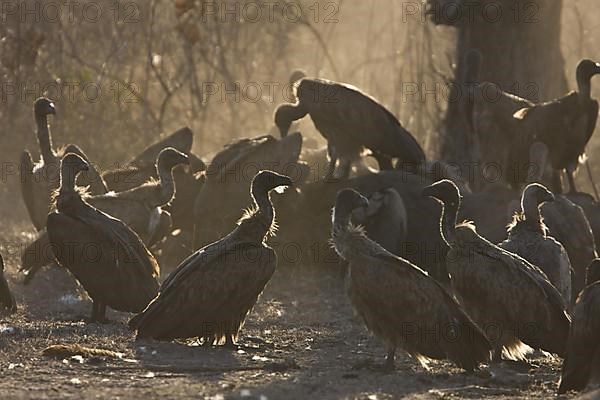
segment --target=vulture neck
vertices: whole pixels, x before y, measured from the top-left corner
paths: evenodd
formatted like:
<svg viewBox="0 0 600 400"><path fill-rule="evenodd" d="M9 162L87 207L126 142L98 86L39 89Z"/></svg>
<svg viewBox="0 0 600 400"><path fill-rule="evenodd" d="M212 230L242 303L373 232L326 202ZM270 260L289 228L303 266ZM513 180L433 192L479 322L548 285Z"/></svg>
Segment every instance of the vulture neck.
<svg viewBox="0 0 600 400"><path fill-rule="evenodd" d="M165 165L159 161L157 167L159 179L159 197L157 206L166 204L170 202L173 198L176 190L173 175L173 165Z"/></svg>
<svg viewBox="0 0 600 400"><path fill-rule="evenodd" d="M275 217L274 213L274 209L269 197L268 190L252 187L252 195L255 204L254 211L250 211L248 218L244 218L240 224L239 231L244 235L245 239L255 243L263 243L268 233L272 231Z"/></svg>
<svg viewBox="0 0 600 400"><path fill-rule="evenodd" d="M578 97L581 104L585 104L587 102L591 100L591 76L577 76L578 92Z"/></svg>
<svg viewBox="0 0 600 400"><path fill-rule="evenodd" d="M458 212L460 204L460 201L456 202L452 202L443 204L440 224L440 228L442 237L448 246L452 247L456 242L456 233L455 233L457 222Z"/></svg>
<svg viewBox="0 0 600 400"><path fill-rule="evenodd" d="M76 189L76 181L77 173L70 168L63 166L61 168L61 182L58 196L56 202L56 206L59 212L63 212L68 213L78 206L85 205L79 193Z"/></svg>
<svg viewBox="0 0 600 400"><path fill-rule="evenodd" d="M307 115L308 111L306 108L298 98L298 101L294 104L289 104L286 108L287 117L288 117L290 121L295 121L300 119Z"/></svg>
<svg viewBox="0 0 600 400"><path fill-rule="evenodd" d="M522 200L522 211L526 222L528 226L535 227L541 227L541 215L539 207L540 205L535 199L525 196Z"/></svg>
<svg viewBox="0 0 600 400"><path fill-rule="evenodd" d="M332 234L333 244L337 253L346 260L351 256L352 246L348 244L351 234L351 211L346 209L343 207L339 206L334 208L333 222L332 227Z"/></svg>
<svg viewBox="0 0 600 400"><path fill-rule="evenodd" d="M47 119L47 115L42 114L42 115L36 113L35 117L37 129L37 136L41 154L43 160L45 164L49 164L55 157L55 155L52 149L52 141Z"/></svg>

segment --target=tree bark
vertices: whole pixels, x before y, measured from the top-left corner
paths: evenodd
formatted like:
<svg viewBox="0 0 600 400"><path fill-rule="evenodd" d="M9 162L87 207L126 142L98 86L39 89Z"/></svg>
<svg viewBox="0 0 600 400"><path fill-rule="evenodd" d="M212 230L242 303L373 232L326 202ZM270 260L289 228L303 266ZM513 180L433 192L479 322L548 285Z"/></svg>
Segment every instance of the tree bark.
<svg viewBox="0 0 600 400"><path fill-rule="evenodd" d="M429 0L430 12L434 23L452 25L457 27L455 83L451 89L446 114L444 118L442 137L441 156L447 161L460 163L473 161L473 156L469 149L469 129L461 112L461 102L467 99L465 91L465 54L471 49L478 49L482 56L482 66L480 74L480 82L487 81L495 83L506 91L534 101L546 101L563 95L567 90L567 83L564 72L564 61L560 47L562 0Z"/></svg>

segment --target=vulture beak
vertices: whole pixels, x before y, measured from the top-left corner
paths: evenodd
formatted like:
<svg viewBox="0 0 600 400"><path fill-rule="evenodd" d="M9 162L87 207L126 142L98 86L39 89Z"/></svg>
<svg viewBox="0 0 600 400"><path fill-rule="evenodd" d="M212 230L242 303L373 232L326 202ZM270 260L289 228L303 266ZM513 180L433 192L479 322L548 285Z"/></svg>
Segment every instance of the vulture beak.
<svg viewBox="0 0 600 400"><path fill-rule="evenodd" d="M49 105L48 114L50 114L55 115L56 113L54 103L50 103Z"/></svg>
<svg viewBox="0 0 600 400"><path fill-rule="evenodd" d="M356 208L367 208L369 205L369 200L365 197L361 195L360 196L357 200Z"/></svg>
<svg viewBox="0 0 600 400"><path fill-rule="evenodd" d="M553 202L555 201L555 197L553 193L549 191L547 191L544 196L543 201L546 202Z"/></svg>

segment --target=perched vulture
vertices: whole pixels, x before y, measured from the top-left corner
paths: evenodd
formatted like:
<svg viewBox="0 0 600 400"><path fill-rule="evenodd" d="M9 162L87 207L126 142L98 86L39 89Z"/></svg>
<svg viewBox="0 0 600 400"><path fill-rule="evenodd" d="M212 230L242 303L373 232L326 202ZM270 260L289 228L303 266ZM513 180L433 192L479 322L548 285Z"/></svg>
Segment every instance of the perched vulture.
<svg viewBox="0 0 600 400"><path fill-rule="evenodd" d="M48 215L47 228L50 244L58 263L69 270L85 289L93 301L92 321L104 321L106 305L118 311L139 312L155 297L158 290L159 265L136 234L121 221L102 212L87 203L76 189L75 180L79 173L88 169L88 165L80 156L69 153L63 159L61 165L60 189L56 201L56 210Z"/></svg>
<svg viewBox="0 0 600 400"><path fill-rule="evenodd" d="M63 155L69 153L77 154L87 161L86 155L76 145L69 145L56 153L52 147L52 139L47 119L48 115L55 115L56 111L52 101L43 97L37 99L34 103L34 115L37 128L37 137L41 154L41 160L34 164L31 154L26 150L22 153L20 171L22 197L35 228L39 231L46 226L46 218L51 206L51 195L59 186L60 161ZM96 170L90 165L89 170L77 181L81 185L89 185L91 193L100 194L107 192L105 184Z"/></svg>
<svg viewBox="0 0 600 400"><path fill-rule="evenodd" d="M564 356L570 321L565 302L558 291L547 279L544 272L524 259L493 244L479 235L471 223L456 224L461 198L459 190L451 181L443 180L424 189L422 194L432 197L442 203L441 234L450 248L447 257L447 267L452 285L459 302L473 319L483 330L494 347L494 359L499 361L503 352L509 358L523 360L530 348L539 349Z"/></svg>
<svg viewBox="0 0 600 400"><path fill-rule="evenodd" d="M571 264L567 253L562 244L547 234L548 230L543 221L540 212L540 207L544 202L554 202L554 195L541 185L533 183L529 185L524 189L521 200L521 210L514 215L512 223L508 226L508 239L501 243L500 247L509 252L519 255L534 265L540 268L545 273L549 280L559 291L567 304L571 304Z"/></svg>
<svg viewBox="0 0 600 400"><path fill-rule="evenodd" d="M352 214L353 221L363 226L368 237L391 253L398 256L401 254L401 246L405 243L407 232L407 211L403 200L399 193L393 188L389 187L371 194L367 206L355 209Z"/></svg>
<svg viewBox="0 0 600 400"><path fill-rule="evenodd" d="M576 70L577 91L573 91L560 98L551 101L523 107L513 115L519 122L519 131L528 132L548 146L551 165L557 171L566 170L571 193L576 191L573 175L578 166L580 157L584 155L586 146L594 132L598 115L598 102L591 98L591 78L600 73L600 64L584 58L579 63Z"/></svg>
<svg viewBox="0 0 600 400"><path fill-rule="evenodd" d="M197 251L181 263L162 284L158 295L143 312L132 318L129 323L130 328L137 331L137 338L153 338L159 340L167 340L190 338L204 339L206 343L220 343L224 340L226 345L234 346L237 337L247 315L253 307L275 270L277 261L275 253L265 242L268 235L273 233L275 221L274 209L269 196L271 190L284 186L291 186L292 182L289 177L269 171L261 171L253 179L251 185L251 194L254 201L254 208L249 209L232 232L220 240Z"/></svg>
<svg viewBox="0 0 600 400"><path fill-rule="evenodd" d="M295 84L296 103L279 105L275 113L274 119L282 137L286 136L292 123L309 114L315 126L328 142L329 167L326 178L348 178L353 163L359 160L365 148L370 149L381 166L385 165L387 170L391 165L391 158L399 158L399 163L406 166L416 166L425 161L424 151L412 135L400 123L396 117L375 99L352 86L327 80L303 78ZM338 159L340 160L339 174L333 175Z"/></svg>
<svg viewBox="0 0 600 400"><path fill-rule="evenodd" d="M176 185L173 176L173 170L177 165L188 165L188 157L174 148L167 148L162 150L158 156L155 167L158 180L152 179L142 185L123 192L110 192L104 195L84 197L85 201L95 208L123 222L140 237L143 242L149 247L164 238L171 231L171 218L168 212L160 208L171 202L175 196ZM37 271L42 267L49 264L54 260L49 248L49 242L46 230L41 230L34 242L25 249L22 256L22 264L21 268L25 276L25 283L29 283Z"/></svg>
<svg viewBox="0 0 600 400"><path fill-rule="evenodd" d="M0 306L10 313L13 313L17 311L17 307L15 299L13 295L10 290L8 283L4 275L4 263L2 255L0 253Z"/></svg>
<svg viewBox="0 0 600 400"><path fill-rule="evenodd" d="M600 263L600 259L595 259L588 268L585 287L578 297L573 313L572 323L568 341L566 356L563 363L560 383L558 393L562 394L570 390L582 391L589 383L600 384Z"/></svg>
<svg viewBox="0 0 600 400"><path fill-rule="evenodd" d="M368 200L353 189L343 189L337 195L333 216L332 239L336 251L349 265L346 280L347 292L353 306L369 330L384 342L388 350L385 367L393 370L396 349L401 348L415 358L425 367L430 359L449 359L462 368L470 371L489 360L492 347L483 333L438 282L421 269L408 261L392 254L367 236L362 228L350 224L350 218L353 210L368 206Z"/></svg>

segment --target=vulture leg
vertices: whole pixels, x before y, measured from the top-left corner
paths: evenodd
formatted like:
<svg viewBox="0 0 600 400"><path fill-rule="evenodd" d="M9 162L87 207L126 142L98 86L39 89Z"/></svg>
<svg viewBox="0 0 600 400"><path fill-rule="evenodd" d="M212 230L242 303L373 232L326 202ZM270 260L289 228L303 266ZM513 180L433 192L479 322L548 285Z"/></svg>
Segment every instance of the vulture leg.
<svg viewBox="0 0 600 400"><path fill-rule="evenodd" d="M561 175L561 171L559 170L554 170L552 180L552 192L556 193L557 194L561 194L563 193L562 186Z"/></svg>
<svg viewBox="0 0 600 400"><path fill-rule="evenodd" d="M338 169L338 173L334 174L334 178L338 179L342 179L345 180L349 178L351 172L352 164L352 160L348 158L344 158L340 160L340 166Z"/></svg>
<svg viewBox="0 0 600 400"><path fill-rule="evenodd" d="M384 370L389 371L393 371L395 368L395 357L396 349L395 347L391 347L388 351L388 352L385 359Z"/></svg>
<svg viewBox="0 0 600 400"><path fill-rule="evenodd" d="M91 322L104 323L106 322L105 314L106 310L106 305L101 303L97 301L93 301L92 309Z"/></svg>
<svg viewBox="0 0 600 400"><path fill-rule="evenodd" d="M577 193L574 180L573 171L568 168L567 167L566 173L568 178L569 186L569 193Z"/></svg>
<svg viewBox="0 0 600 400"><path fill-rule="evenodd" d="M227 334L224 346L229 349L236 350L238 349L238 347L236 343L234 342L233 335Z"/></svg>
<svg viewBox="0 0 600 400"><path fill-rule="evenodd" d="M331 180L333 177L335 168L337 161L337 155L335 149L331 143L328 143L327 151L328 153L329 160L328 169L327 173L325 177L326 180Z"/></svg>
<svg viewBox="0 0 600 400"><path fill-rule="evenodd" d="M502 362L502 349L501 347L499 348L494 350L492 358L492 363L496 363L495 364Z"/></svg>

